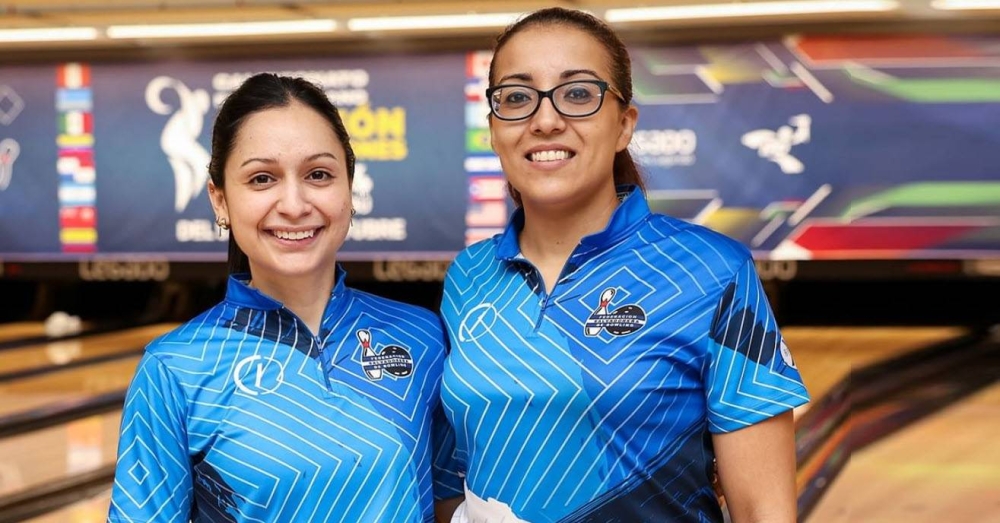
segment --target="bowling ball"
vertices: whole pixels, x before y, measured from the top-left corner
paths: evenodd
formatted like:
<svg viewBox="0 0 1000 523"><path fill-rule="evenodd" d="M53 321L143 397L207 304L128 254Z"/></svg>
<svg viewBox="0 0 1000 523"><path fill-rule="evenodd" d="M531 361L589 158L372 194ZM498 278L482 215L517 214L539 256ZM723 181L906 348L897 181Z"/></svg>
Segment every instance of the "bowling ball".
<svg viewBox="0 0 1000 523"><path fill-rule="evenodd" d="M381 357L392 356L396 356L405 361L400 362L384 367L385 371L396 377L404 377L408 376L412 373L413 367L412 358L406 349L398 346L386 346L381 352Z"/></svg>
<svg viewBox="0 0 1000 523"><path fill-rule="evenodd" d="M630 334L638 330L644 326L646 319L644 310L635 305L624 305L608 315L614 319L616 324L607 326L605 330L614 335L623 335Z"/></svg>

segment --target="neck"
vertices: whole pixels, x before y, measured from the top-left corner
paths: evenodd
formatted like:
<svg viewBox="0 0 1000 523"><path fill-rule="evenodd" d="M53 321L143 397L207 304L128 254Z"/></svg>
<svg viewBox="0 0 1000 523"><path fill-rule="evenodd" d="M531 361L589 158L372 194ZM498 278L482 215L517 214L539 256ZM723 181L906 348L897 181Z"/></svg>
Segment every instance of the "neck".
<svg viewBox="0 0 1000 523"><path fill-rule="evenodd" d="M524 226L519 237L519 245L523 256L549 276L558 275L573 251L584 237L605 230L619 202L613 186L607 191L602 191L586 202L577 202L570 206L555 208L551 206L536 206L524 201ZM546 278L548 288L555 284L552 277Z"/></svg>
<svg viewBox="0 0 1000 523"><path fill-rule="evenodd" d="M254 277L250 284L265 294L280 302L307 325L312 334L318 335L323 315L335 282L335 274L332 270L329 275L324 275L320 277L308 277L290 278L286 277L268 278L262 278Z"/></svg>

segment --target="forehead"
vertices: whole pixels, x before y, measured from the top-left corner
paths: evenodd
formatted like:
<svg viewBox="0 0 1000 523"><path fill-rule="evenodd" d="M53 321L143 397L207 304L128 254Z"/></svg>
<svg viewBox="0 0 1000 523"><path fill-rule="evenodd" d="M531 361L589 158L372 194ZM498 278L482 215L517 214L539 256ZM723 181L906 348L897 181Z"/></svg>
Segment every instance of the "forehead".
<svg viewBox="0 0 1000 523"><path fill-rule="evenodd" d="M609 77L609 54L600 41L588 33L572 26L560 24L528 27L510 38L496 54L494 77L498 79L510 75L527 75L536 81L558 77L563 71L584 69L594 71L604 79Z"/></svg>
<svg viewBox="0 0 1000 523"><path fill-rule="evenodd" d="M313 142L318 141L333 141L339 143L339 139L327 118L312 108L297 101L293 101L287 105L267 108L247 115L242 121L236 133L235 140L236 145L248 142L270 141L276 138L282 138L286 141L308 140Z"/></svg>
<svg viewBox="0 0 1000 523"><path fill-rule="evenodd" d="M289 105L264 109L248 115L241 123L234 137L233 147L227 160L239 162L248 157L272 158L293 158L321 152L331 152L342 162L345 158L344 149L332 125L325 116L310 107L299 102L293 102Z"/></svg>

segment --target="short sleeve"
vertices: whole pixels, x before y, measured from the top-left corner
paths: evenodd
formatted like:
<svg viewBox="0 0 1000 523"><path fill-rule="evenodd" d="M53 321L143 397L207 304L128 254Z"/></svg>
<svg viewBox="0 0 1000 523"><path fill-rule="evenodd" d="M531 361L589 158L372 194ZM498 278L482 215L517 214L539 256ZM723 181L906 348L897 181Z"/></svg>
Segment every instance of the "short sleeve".
<svg viewBox="0 0 1000 523"><path fill-rule="evenodd" d="M164 364L156 357L147 353L141 359L127 392L122 414L118 453L108 522L187 522L190 516L192 499L192 478L190 461L187 450L187 437L185 420L186 402L183 392Z"/></svg>
<svg viewBox="0 0 1000 523"><path fill-rule="evenodd" d="M809 397L791 354L783 339L752 259L748 258L736 272L724 290L713 320L710 336L708 361L704 369L710 431L716 433L733 431L757 423L808 402Z"/></svg>

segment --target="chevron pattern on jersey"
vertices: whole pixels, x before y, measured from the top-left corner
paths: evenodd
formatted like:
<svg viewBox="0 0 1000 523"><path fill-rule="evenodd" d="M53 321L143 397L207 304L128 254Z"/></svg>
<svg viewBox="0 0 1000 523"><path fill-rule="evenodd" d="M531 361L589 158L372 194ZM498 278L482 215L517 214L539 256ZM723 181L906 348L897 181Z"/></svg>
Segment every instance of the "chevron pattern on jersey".
<svg viewBox="0 0 1000 523"><path fill-rule="evenodd" d="M706 475L715 456L708 445L710 420L732 417L733 422L711 424L712 430L729 430L737 422L752 423L808 400L795 368L777 365L778 358L750 360L735 350L723 349L717 338L747 354L774 354L777 331L759 286L748 251L736 242L701 227L649 213L643 198L627 197L612 218L608 230L584 240L550 294L546 294L535 269L516 250L516 229L510 226L502 236L473 245L457 257L446 278L442 313L452 344L441 387L445 410L455 427L459 456L467 462L467 485L478 497L503 502L521 519L542 523L630 502L632 494L649 498L647 520L660 520L683 507L701 507L689 513L717 514L706 508L718 505ZM648 489L680 487L688 490L660 498ZM725 329L743 321L767 326L771 336L759 328Z"/></svg>
<svg viewBox="0 0 1000 523"><path fill-rule="evenodd" d="M676 447L665 449L650 465L651 473L643 473L634 475L579 509L563 518L565 522L584 523L685 521L723 521L723 515L712 486L713 469L706 457L713 455L709 435L696 426L679 436Z"/></svg>
<svg viewBox="0 0 1000 523"><path fill-rule="evenodd" d="M245 311L256 291L231 284L227 301L150 344L140 364L126 400L119 460L112 500L111 521L188 521L189 512L195 521L433 521L432 464L432 436L431 417L436 408L444 348L440 320L429 311L344 288L335 291L318 336L313 336L288 310L271 308L261 294L252 313ZM410 372L384 373L374 380L366 371L358 331L364 331L368 349L377 355L394 346L392 361L411 363ZM458 488L461 479L454 478L449 488Z"/></svg>

